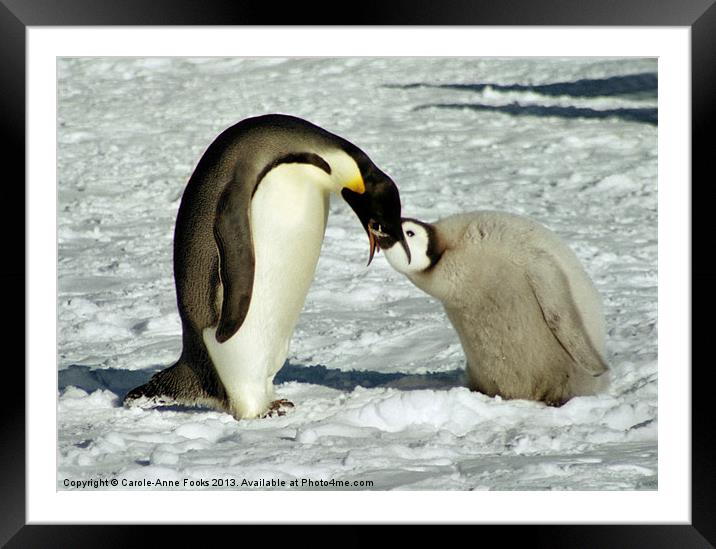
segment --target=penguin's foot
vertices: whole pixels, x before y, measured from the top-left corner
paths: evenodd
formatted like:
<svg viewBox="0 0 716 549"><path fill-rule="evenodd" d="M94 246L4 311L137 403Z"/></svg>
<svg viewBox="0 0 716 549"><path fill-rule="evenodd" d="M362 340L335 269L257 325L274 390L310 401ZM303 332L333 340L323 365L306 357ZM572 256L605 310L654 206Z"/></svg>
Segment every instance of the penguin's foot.
<svg viewBox="0 0 716 549"><path fill-rule="evenodd" d="M276 416L284 416L287 412L287 408L294 408L294 404L286 399L280 399L272 402L269 406L268 410L262 417L264 418Z"/></svg>

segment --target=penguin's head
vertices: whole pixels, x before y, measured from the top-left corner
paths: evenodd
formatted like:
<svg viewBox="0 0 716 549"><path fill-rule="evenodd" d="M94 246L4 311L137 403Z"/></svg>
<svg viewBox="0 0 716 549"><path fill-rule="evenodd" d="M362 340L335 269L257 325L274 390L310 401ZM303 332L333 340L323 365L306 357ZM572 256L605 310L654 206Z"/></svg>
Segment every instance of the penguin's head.
<svg viewBox="0 0 716 549"><path fill-rule="evenodd" d="M383 249L388 261L395 270L407 275L425 271L433 267L439 260L442 254L436 231L434 226L415 219L403 218L401 227L404 237L405 246L395 246L396 241L389 237L378 238L379 245Z"/></svg>
<svg viewBox="0 0 716 549"><path fill-rule="evenodd" d="M361 185L352 184L345 186L341 189L341 195L355 212L369 237L370 249L368 264L372 261L375 251L380 249L379 239L383 238L392 244L400 243L410 261L410 254L401 225L401 203L398 189L392 179L371 163L358 162L361 169Z"/></svg>

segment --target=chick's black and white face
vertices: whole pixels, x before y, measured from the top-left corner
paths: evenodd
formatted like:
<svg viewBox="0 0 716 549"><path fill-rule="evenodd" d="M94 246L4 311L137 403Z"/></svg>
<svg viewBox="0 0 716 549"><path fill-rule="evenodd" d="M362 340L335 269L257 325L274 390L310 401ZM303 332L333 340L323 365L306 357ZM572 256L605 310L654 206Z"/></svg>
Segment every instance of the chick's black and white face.
<svg viewBox="0 0 716 549"><path fill-rule="evenodd" d="M402 223L402 228L407 246L409 247L411 256L409 259L404 249L400 246L395 245L385 249L384 252L387 259L393 268L399 272L406 274L423 271L431 266L431 260L428 254L430 243L430 236L427 228L423 225L411 220L404 220Z"/></svg>

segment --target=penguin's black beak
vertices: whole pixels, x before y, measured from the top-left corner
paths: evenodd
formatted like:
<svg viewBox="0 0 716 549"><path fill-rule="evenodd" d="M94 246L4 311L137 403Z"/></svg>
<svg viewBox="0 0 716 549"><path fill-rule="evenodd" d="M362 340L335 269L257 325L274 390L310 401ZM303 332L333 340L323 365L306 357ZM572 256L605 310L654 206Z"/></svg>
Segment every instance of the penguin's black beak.
<svg viewBox="0 0 716 549"><path fill-rule="evenodd" d="M389 177L381 173L381 177L375 180L365 179L365 192L358 193L346 188L342 189L341 194L346 201L355 212L368 236L370 248L368 264L370 264L376 251L380 249L382 243L391 245L396 242L401 242L410 260L410 253L402 230L400 197L397 187Z"/></svg>
<svg viewBox="0 0 716 549"><path fill-rule="evenodd" d="M371 251L374 247L378 249L388 249L399 242L402 246L406 253L408 264L411 262L411 255L409 247L402 231L402 225L399 230L400 232L397 236L393 230L391 233L385 232L384 228L377 222L374 220L370 220L368 228L369 237L371 241ZM372 250L370 258L372 260L373 255Z"/></svg>

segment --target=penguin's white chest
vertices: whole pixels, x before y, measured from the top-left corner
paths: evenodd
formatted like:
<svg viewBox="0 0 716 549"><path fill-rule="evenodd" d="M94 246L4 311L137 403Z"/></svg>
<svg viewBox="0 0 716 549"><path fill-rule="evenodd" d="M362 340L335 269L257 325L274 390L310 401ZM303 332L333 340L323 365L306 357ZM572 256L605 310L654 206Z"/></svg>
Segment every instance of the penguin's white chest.
<svg viewBox="0 0 716 549"><path fill-rule="evenodd" d="M273 398L273 377L284 363L288 353L289 343L314 275L326 227L329 193L327 189L315 183L317 167L287 163L272 170L259 185L251 202L250 219L255 259L254 281L249 310L240 330L222 345L215 340L215 327L204 330L203 338L216 369L227 391L234 413L241 417L254 417L263 413Z"/></svg>
<svg viewBox="0 0 716 549"><path fill-rule="evenodd" d="M270 324L285 325L288 320L291 328L285 335L290 338L297 317L302 308L314 274L324 236L328 212L329 193L311 182L303 173L318 170L311 166L288 165L274 169L258 188L251 205L251 223L256 263L253 294L249 314L255 309L262 320Z"/></svg>

